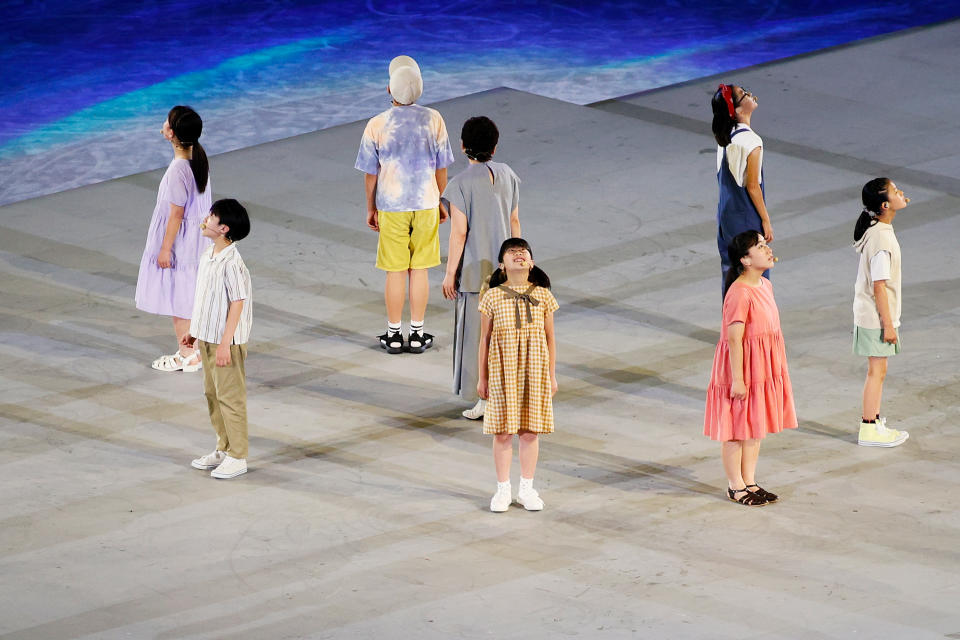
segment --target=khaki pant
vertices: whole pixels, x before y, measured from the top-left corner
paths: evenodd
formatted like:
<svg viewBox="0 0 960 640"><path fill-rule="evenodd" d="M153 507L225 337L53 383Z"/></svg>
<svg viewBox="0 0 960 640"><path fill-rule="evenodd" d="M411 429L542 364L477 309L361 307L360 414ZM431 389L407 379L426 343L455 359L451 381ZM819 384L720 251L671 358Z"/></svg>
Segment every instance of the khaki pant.
<svg viewBox="0 0 960 640"><path fill-rule="evenodd" d="M248 430L246 404L245 360L247 349L246 344L230 346L231 365L219 368L216 364L216 349L220 345L197 340L196 347L200 354L204 373L204 389L208 404L211 421L218 438L217 449L234 458L245 459L248 453Z"/></svg>

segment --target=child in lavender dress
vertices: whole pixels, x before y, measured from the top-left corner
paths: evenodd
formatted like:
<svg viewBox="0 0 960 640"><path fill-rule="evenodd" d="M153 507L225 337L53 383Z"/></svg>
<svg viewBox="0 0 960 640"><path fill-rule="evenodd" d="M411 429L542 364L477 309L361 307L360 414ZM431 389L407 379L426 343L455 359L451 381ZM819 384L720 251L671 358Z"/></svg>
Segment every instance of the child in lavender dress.
<svg viewBox="0 0 960 640"><path fill-rule="evenodd" d="M173 147L174 157L162 178L140 266L135 297L136 308L144 311L173 317L174 332L178 339L178 350L174 354L161 356L152 363L153 368L162 371L198 371L201 367L199 355L191 348L179 345L179 336L188 331L193 307L199 257L210 244L210 240L202 236L200 226L211 206L211 190L209 182L209 166L205 152L198 139L202 131L202 119L191 107L177 106L170 111L162 129L163 134Z"/></svg>

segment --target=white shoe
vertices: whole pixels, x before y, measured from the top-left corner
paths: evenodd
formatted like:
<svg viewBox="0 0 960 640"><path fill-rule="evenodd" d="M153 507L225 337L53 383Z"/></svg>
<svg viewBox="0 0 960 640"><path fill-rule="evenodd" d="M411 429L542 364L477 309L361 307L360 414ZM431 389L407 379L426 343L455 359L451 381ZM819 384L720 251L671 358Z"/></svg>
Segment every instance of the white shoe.
<svg viewBox="0 0 960 640"><path fill-rule="evenodd" d="M227 455L222 451L216 450L214 451L191 461L191 466L194 468L203 470L212 469L218 466L224 459Z"/></svg>
<svg viewBox="0 0 960 640"><path fill-rule="evenodd" d="M509 485L503 489L499 488L492 498L490 504L490 510L493 512L506 512L512 502L511 491Z"/></svg>
<svg viewBox="0 0 960 640"><path fill-rule="evenodd" d="M161 356L151 363L151 367L160 371L170 372L181 371L183 368L183 359L178 351L174 354Z"/></svg>
<svg viewBox="0 0 960 640"><path fill-rule="evenodd" d="M886 418L884 417L875 423L865 423L861 422L858 438L858 444L861 446L884 447L894 447L899 445L906 441L909 437L909 432L886 428Z"/></svg>
<svg viewBox="0 0 960 640"><path fill-rule="evenodd" d="M479 399L474 407L463 411L462 414L466 419L475 420L482 419L485 411L486 400L482 399Z"/></svg>
<svg viewBox="0 0 960 640"><path fill-rule="evenodd" d="M247 467L246 460L234 458L225 454L223 461L212 471L210 475L215 478L222 479L228 479L236 477L247 472Z"/></svg>
<svg viewBox="0 0 960 640"><path fill-rule="evenodd" d="M536 490L531 488L526 490L522 490L518 493L517 502L527 510L530 511L538 511L544 509L544 503Z"/></svg>

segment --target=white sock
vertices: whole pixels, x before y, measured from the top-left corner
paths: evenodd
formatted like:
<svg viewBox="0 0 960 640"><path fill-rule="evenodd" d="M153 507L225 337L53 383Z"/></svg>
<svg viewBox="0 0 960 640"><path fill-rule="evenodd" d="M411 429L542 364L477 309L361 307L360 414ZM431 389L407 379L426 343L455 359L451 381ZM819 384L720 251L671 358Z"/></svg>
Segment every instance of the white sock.
<svg viewBox="0 0 960 640"><path fill-rule="evenodd" d="M387 330L388 337L392 337L397 334L401 332L401 322L394 323L390 323L389 320L387 325L388 331Z"/></svg>
<svg viewBox="0 0 960 640"><path fill-rule="evenodd" d="M410 323L410 332L412 333L417 332L422 334L424 327L424 320L419 321L415 321L411 320Z"/></svg>
<svg viewBox="0 0 960 640"><path fill-rule="evenodd" d="M511 491L511 483L509 479L508 481L504 482L497 482L497 491L500 492L502 491L508 493Z"/></svg>
<svg viewBox="0 0 960 640"><path fill-rule="evenodd" d="M524 492L533 490L533 478L525 478L521 476L520 481L518 492Z"/></svg>

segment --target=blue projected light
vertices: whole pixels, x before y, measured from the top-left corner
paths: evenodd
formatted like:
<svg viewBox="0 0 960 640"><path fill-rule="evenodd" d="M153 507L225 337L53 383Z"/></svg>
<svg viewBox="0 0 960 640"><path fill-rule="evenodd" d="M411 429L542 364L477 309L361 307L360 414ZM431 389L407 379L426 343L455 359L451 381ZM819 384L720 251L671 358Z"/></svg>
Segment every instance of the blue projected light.
<svg viewBox="0 0 960 640"><path fill-rule="evenodd" d="M424 71L426 103L502 86L584 104L815 50L905 28L960 17L960 3L924 0L907 3L881 0L791 1L716 0L706 8L697 0L669 0L660 3L570 2L449 3L434 0L315 3L298 0L262 0L255 4L223 1L175 0L160 3L52 0L9 6L0 27L0 65L6 71L0 101L4 117L0 122L0 203L165 165L169 149L157 143L161 121L173 104L191 104L207 122L203 141L212 154L369 117L386 105L386 62L399 52L415 56ZM83 170L66 170L88 161L82 148L94 141L111 149L109 157L124 157L124 162L111 166L101 157ZM24 183L22 171L33 163L44 164L47 184ZM252 108L260 114L257 128L245 121Z"/></svg>

